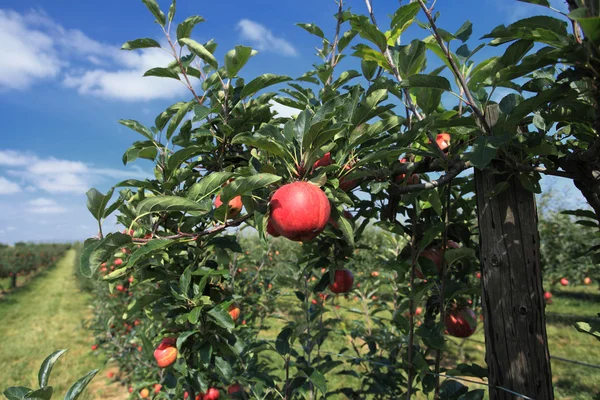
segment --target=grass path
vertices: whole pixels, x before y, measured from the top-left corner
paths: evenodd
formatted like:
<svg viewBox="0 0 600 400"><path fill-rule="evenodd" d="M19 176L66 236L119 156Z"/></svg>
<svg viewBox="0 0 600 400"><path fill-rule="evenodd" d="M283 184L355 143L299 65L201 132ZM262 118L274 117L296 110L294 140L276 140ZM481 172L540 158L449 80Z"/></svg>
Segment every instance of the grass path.
<svg viewBox="0 0 600 400"><path fill-rule="evenodd" d="M62 397L70 385L90 370L97 368L101 370L82 398L112 399L123 398L124 389L116 384L107 385L104 372L105 362L90 351L92 335L83 328L82 321L90 314L89 304L91 297L78 288L74 274L75 250L70 250L56 266L45 271L25 286L17 289L0 300L0 365L2 366L0 376L0 393L10 386L26 386L37 389L37 371L44 358L57 349L69 348L68 352L58 361L53 370L49 381L58 397Z"/></svg>

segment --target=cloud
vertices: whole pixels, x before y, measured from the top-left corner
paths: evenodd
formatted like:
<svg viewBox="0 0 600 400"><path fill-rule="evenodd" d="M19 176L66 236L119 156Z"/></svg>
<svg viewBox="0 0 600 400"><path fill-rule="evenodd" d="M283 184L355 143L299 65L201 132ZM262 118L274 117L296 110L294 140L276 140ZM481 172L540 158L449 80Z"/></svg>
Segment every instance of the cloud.
<svg viewBox="0 0 600 400"><path fill-rule="evenodd" d="M272 101L270 102L271 108L272 110L277 112L278 113L278 117L285 117L290 118L294 116L297 116L301 111L301 110L291 107Z"/></svg>
<svg viewBox="0 0 600 400"><path fill-rule="evenodd" d="M136 167L125 170L106 168L98 168L92 165L80 161L64 160L52 157L42 158L34 154L10 150L0 150L0 166L7 166L7 173L14 178L19 178L29 185L27 191L31 191L30 187L50 193L85 193L90 187L107 179L122 179L133 178L144 179L151 175Z"/></svg>
<svg viewBox="0 0 600 400"><path fill-rule="evenodd" d="M67 212L67 208L61 206L54 200L46 198L38 198L28 202L29 208L29 212L37 214L59 214Z"/></svg>
<svg viewBox="0 0 600 400"><path fill-rule="evenodd" d="M285 56L289 56L294 57L299 55L293 45L284 39L277 37L267 28L265 26L253 21L247 19L243 19L238 23L237 28L240 32L242 38L249 41L257 50L275 52Z"/></svg>
<svg viewBox="0 0 600 400"><path fill-rule="evenodd" d="M51 19L48 15L38 10L21 14L13 11L0 9L0 41L3 53L0 59L0 89L9 90L25 90L37 82L46 79L58 79L68 88L76 89L79 94L124 101L147 101L157 99L169 99L184 94L187 89L177 80L153 77L142 77L145 71L154 67L165 67L173 58L159 49L145 49L132 52L120 51L120 45L103 43L89 37L80 30L65 28Z"/></svg>
<svg viewBox="0 0 600 400"><path fill-rule="evenodd" d="M0 177L0 195L5 195L18 193L21 191L21 187L16 183L9 180L3 177Z"/></svg>
<svg viewBox="0 0 600 400"><path fill-rule="evenodd" d="M44 32L29 25L27 20L21 15L13 11L0 9L0 43L2 43L2 57L0 57L0 89L24 90L28 88L36 81L56 77L63 66L56 51L54 39Z"/></svg>

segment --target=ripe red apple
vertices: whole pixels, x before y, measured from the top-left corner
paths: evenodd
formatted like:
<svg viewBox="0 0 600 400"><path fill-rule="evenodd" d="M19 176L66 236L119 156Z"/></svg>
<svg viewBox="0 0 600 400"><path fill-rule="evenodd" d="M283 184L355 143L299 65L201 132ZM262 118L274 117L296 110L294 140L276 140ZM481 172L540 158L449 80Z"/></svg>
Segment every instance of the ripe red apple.
<svg viewBox="0 0 600 400"><path fill-rule="evenodd" d="M327 152L325 155L313 164L313 170L314 170L320 167L325 167L331 165L332 163L331 153Z"/></svg>
<svg viewBox="0 0 600 400"><path fill-rule="evenodd" d="M546 300L550 300L552 299L552 295L551 292L545 292L544 295L544 299Z"/></svg>
<svg viewBox="0 0 600 400"><path fill-rule="evenodd" d="M481 279L481 272L477 272L476 277L478 278L476 279Z"/></svg>
<svg viewBox="0 0 600 400"><path fill-rule="evenodd" d="M110 371L112 372L109 372L107 373L107 377L112 379L114 376L114 372Z"/></svg>
<svg viewBox="0 0 600 400"><path fill-rule="evenodd" d="M154 384L154 391L155 393L159 393L162 387L162 385L160 384Z"/></svg>
<svg viewBox="0 0 600 400"><path fill-rule="evenodd" d="M175 363L177 356L177 349L175 346L176 342L176 338L164 338L155 350L154 352L154 356L160 368L165 368Z"/></svg>
<svg viewBox="0 0 600 400"><path fill-rule="evenodd" d="M590 285L592 282L591 278L589 277L585 277L583 281L585 285Z"/></svg>
<svg viewBox="0 0 600 400"><path fill-rule="evenodd" d="M278 233L271 221L271 219L269 219L267 225L267 229L266 229L268 234L274 237L277 237L281 236L279 232Z"/></svg>
<svg viewBox="0 0 600 400"><path fill-rule="evenodd" d="M333 284L330 284L329 287L330 291L334 293L346 293L350 291L352 287L354 280L353 275L351 271L347 269L341 270L336 270L334 276L334 280Z"/></svg>
<svg viewBox="0 0 600 400"><path fill-rule="evenodd" d="M466 308L454 308L447 311L445 318L445 326L449 334L454 337L465 338L470 336L476 331L476 322L477 318L472 309L464 307Z"/></svg>
<svg viewBox="0 0 600 400"><path fill-rule="evenodd" d="M195 400L202 400L204 399L204 395L203 394L199 394L195 396Z"/></svg>
<svg viewBox="0 0 600 400"><path fill-rule="evenodd" d="M236 383L230 386L229 387L227 392L229 396L230 395L237 393L243 392L243 387L238 383Z"/></svg>
<svg viewBox="0 0 600 400"><path fill-rule="evenodd" d="M228 202L227 218L234 218L239 215L241 211L243 206L241 196L237 196L232 199ZM215 197L214 204L216 208L222 207L223 203L220 198L220 194Z"/></svg>
<svg viewBox="0 0 600 400"><path fill-rule="evenodd" d="M203 400L218 400L220 396L220 392L215 388L209 388L205 394L203 396Z"/></svg>
<svg viewBox="0 0 600 400"><path fill-rule="evenodd" d="M140 397L144 399L149 397L149 390L147 388L143 388L140 392Z"/></svg>
<svg viewBox="0 0 600 400"><path fill-rule="evenodd" d="M563 277L560 281L560 284L563 286L567 286L569 283L568 279L564 278Z"/></svg>
<svg viewBox="0 0 600 400"><path fill-rule="evenodd" d="M91 350L93 351L97 350L98 346L99 345L95 344L91 346Z"/></svg>
<svg viewBox="0 0 600 400"><path fill-rule="evenodd" d="M123 264L123 260L120 258L118 258L114 260L114 265L119 266Z"/></svg>
<svg viewBox="0 0 600 400"><path fill-rule="evenodd" d="M449 147L450 143L450 136L448 133L444 132L439 134L438 134L436 138L436 143L437 143L441 150L445 150Z"/></svg>
<svg viewBox="0 0 600 400"><path fill-rule="evenodd" d="M275 192L270 202L271 212L270 219L276 231L288 239L298 241L309 241L318 236L320 232L324 229L329 219L331 210L329 201L326 195L319 187L307 182L300 181L284 185Z"/></svg>
<svg viewBox="0 0 600 400"><path fill-rule="evenodd" d="M239 306L235 303L230 305L228 310L229 314L235 323L239 317L241 312Z"/></svg>
<svg viewBox="0 0 600 400"><path fill-rule="evenodd" d="M417 315L417 316L421 314L422 313L422 309L421 307L417 307L415 311L415 315Z"/></svg>
<svg viewBox="0 0 600 400"><path fill-rule="evenodd" d="M133 387L129 387L128 390L129 393L133 393Z"/></svg>
<svg viewBox="0 0 600 400"><path fill-rule="evenodd" d="M184 398L185 399L183 400L188 399L189 395L189 393L188 392L184 392L184 396L183 396Z"/></svg>
<svg viewBox="0 0 600 400"><path fill-rule="evenodd" d="M117 291L121 291L121 292L125 290L123 285L119 284L120 285L116 285L116 287Z"/></svg>
<svg viewBox="0 0 600 400"><path fill-rule="evenodd" d="M359 182L356 178L352 180L347 179L347 176L344 176L340 178L339 183L339 187L342 191L348 192L352 190L358 186ZM352 167L348 164L346 164L344 168L345 171L349 171Z"/></svg>

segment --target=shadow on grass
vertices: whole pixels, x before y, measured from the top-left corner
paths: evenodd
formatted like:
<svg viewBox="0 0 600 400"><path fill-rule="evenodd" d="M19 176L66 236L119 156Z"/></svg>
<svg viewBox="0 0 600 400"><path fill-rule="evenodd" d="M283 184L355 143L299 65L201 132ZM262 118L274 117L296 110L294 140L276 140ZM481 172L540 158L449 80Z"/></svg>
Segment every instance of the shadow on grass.
<svg viewBox="0 0 600 400"><path fill-rule="evenodd" d="M554 297L559 298L579 300L582 300L596 303L600 303L600 293L588 293L584 292L564 291L553 292Z"/></svg>
<svg viewBox="0 0 600 400"><path fill-rule="evenodd" d="M0 305L9 304L13 304L17 302L17 300L13 298L21 294L26 294L33 290L32 284L35 280L40 279L46 276L50 272L56 268L56 264L55 264L47 268L30 277L24 282L21 285L4 292L0 296Z"/></svg>
<svg viewBox="0 0 600 400"><path fill-rule="evenodd" d="M562 314L550 313L546 313L546 322L551 324L572 325L577 322L589 322L587 323L596 322L596 323L600 322L600 317L583 316Z"/></svg>

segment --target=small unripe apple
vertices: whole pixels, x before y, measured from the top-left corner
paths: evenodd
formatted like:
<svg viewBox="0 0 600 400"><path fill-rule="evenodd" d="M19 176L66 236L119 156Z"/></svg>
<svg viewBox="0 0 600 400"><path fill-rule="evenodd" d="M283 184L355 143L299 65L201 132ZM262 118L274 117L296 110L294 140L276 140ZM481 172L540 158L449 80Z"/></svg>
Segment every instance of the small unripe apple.
<svg viewBox="0 0 600 400"><path fill-rule="evenodd" d="M143 388L140 392L140 397L144 399L149 397L149 393L150 394L148 389L147 388Z"/></svg>
<svg viewBox="0 0 600 400"><path fill-rule="evenodd" d="M309 241L317 237L324 229L329 219L331 210L329 200L323 191L319 187L307 182L294 182L283 186L276 191L273 196L270 203L271 211L270 219L276 231L283 236L291 240L300 241Z"/></svg>
<svg viewBox="0 0 600 400"><path fill-rule="evenodd" d="M234 303L229 306L228 312L234 322L239 318L241 312L239 307L238 305Z"/></svg>
<svg viewBox="0 0 600 400"><path fill-rule="evenodd" d="M354 280L353 275L351 271L347 269L341 270L336 270L334 276L334 282L331 284L329 286L330 291L334 293L345 293L350 291L352 287Z"/></svg>
<svg viewBox="0 0 600 400"><path fill-rule="evenodd" d="M203 396L203 400L218 400L220 396L220 392L215 388L209 388L205 394Z"/></svg>
<svg viewBox="0 0 600 400"><path fill-rule="evenodd" d="M165 368L175 363L177 356L177 349L175 346L176 342L176 338L164 338L155 350L154 352L154 356L160 368Z"/></svg>
<svg viewBox="0 0 600 400"><path fill-rule="evenodd" d="M232 384L234 385L229 386L227 393L230 395L237 393L243 392L243 387L238 383Z"/></svg>
<svg viewBox="0 0 600 400"><path fill-rule="evenodd" d="M226 218L233 218L237 217L240 213L243 207L241 196L237 196L229 201L228 206L227 214ZM222 206L224 202L221 202L220 194L215 197L214 204L217 209Z"/></svg>
<svg viewBox="0 0 600 400"><path fill-rule="evenodd" d="M445 318L445 325L446 329L450 335L455 337L464 338L471 336L475 331L477 318L472 309L464 307L466 308L454 308L447 311Z"/></svg>
<svg viewBox="0 0 600 400"><path fill-rule="evenodd" d="M568 279L564 278L563 277L560 281L560 284L563 286L567 286L569 283Z"/></svg>
<svg viewBox="0 0 600 400"><path fill-rule="evenodd" d="M585 285L590 285L592 282L591 278L589 277L585 277L583 281Z"/></svg>
<svg viewBox="0 0 600 400"><path fill-rule="evenodd" d="M313 164L313 170L314 170L320 167L325 167L331 165L332 163L331 153L327 152L325 155Z"/></svg>

